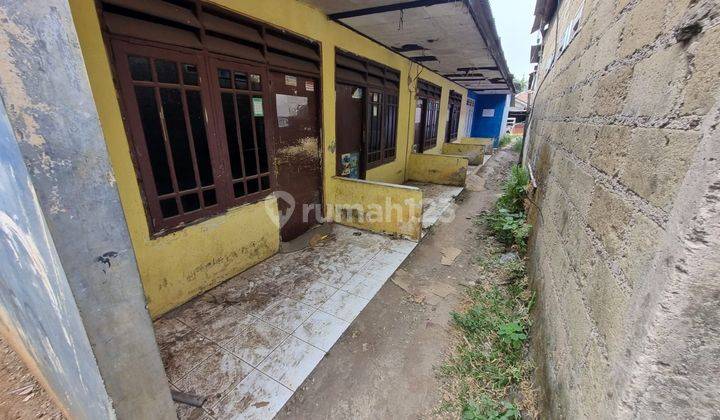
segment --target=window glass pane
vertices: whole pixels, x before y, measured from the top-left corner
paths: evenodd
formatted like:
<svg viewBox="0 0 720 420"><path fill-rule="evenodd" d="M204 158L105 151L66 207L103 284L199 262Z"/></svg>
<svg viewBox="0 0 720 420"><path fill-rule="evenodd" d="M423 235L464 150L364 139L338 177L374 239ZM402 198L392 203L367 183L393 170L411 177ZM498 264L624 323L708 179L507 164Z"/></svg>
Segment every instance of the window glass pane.
<svg viewBox="0 0 720 420"><path fill-rule="evenodd" d="M171 61L156 59L155 64L158 82L167 83L172 83L176 84L180 82L179 81L176 62Z"/></svg>
<svg viewBox="0 0 720 420"><path fill-rule="evenodd" d="M186 85L190 85L197 86L199 81L198 74L197 66L193 64L182 64L183 82Z"/></svg>
<svg viewBox="0 0 720 420"><path fill-rule="evenodd" d="M179 90L175 89L160 89L160 93L167 132L173 158L174 167L179 189L184 190L196 187L195 174L189 143L181 95Z"/></svg>
<svg viewBox="0 0 720 420"><path fill-rule="evenodd" d="M367 159L369 163L380 160L381 132L380 133L381 125L381 108L379 104L373 103L370 106L370 112L369 119L370 117L369 137ZM372 93L371 97L373 101L377 101L380 96L376 93Z"/></svg>
<svg viewBox="0 0 720 420"><path fill-rule="evenodd" d="M128 59L129 66L132 79L138 81L152 81L152 76L151 69L149 60L147 58L143 57L134 56L130 55Z"/></svg>
<svg viewBox="0 0 720 420"><path fill-rule="evenodd" d="M266 190L270 188L270 180L269 176L265 176L261 177L261 188L262 190Z"/></svg>
<svg viewBox="0 0 720 420"><path fill-rule="evenodd" d="M188 107L188 111L193 137L198 168L200 175L201 184L205 186L214 184L212 166L205 127L203 110L201 96L199 91L187 90L186 96Z"/></svg>
<svg viewBox="0 0 720 420"><path fill-rule="evenodd" d="M163 136L161 125L160 118L155 96L155 89L151 87L147 87L135 86L135 93L149 159L157 192L160 195L173 192L171 178Z"/></svg>
<svg viewBox="0 0 720 420"><path fill-rule="evenodd" d="M242 170L239 145L237 135L237 126L235 114L235 107L232 93L221 93L221 99L228 150L231 167L232 178L235 179L242 178Z"/></svg>
<svg viewBox="0 0 720 420"><path fill-rule="evenodd" d="M250 77L250 81L251 89L257 91L258 91L262 90L261 77L260 75L256 74L251 74Z"/></svg>
<svg viewBox="0 0 720 420"><path fill-rule="evenodd" d="M237 198L245 195L245 191L243 182L237 182L239 183L235 183L233 187L234 191L234 196Z"/></svg>
<svg viewBox="0 0 720 420"><path fill-rule="evenodd" d="M223 69L218 69L218 76L219 86L222 88L232 88L231 79L231 73L229 70Z"/></svg>
<svg viewBox="0 0 720 420"><path fill-rule="evenodd" d="M200 203L199 199L198 194L189 194L181 197L181 202L184 212L186 213L200 209Z"/></svg>
<svg viewBox="0 0 720 420"><path fill-rule="evenodd" d="M251 179L247 180L247 186L248 194L250 194L255 193L259 191L259 182L257 178L253 178L255 179Z"/></svg>
<svg viewBox="0 0 720 420"><path fill-rule="evenodd" d="M215 190L205 190L204 192L203 190L203 195L204 203L205 207L209 207L214 205L217 204L217 200Z"/></svg>
<svg viewBox="0 0 720 420"><path fill-rule="evenodd" d="M249 176L257 174L257 166L255 154L255 147L252 123L252 107L250 95L240 94L236 95L238 114L239 118L244 160L245 176Z"/></svg>
<svg viewBox="0 0 720 420"><path fill-rule="evenodd" d="M160 201L160 204L162 216L166 218L178 215L179 213L177 204L175 198L169 198Z"/></svg>
<svg viewBox="0 0 720 420"><path fill-rule="evenodd" d="M234 72L234 77L235 89L242 90L248 90L248 82L247 75L243 73L239 72Z"/></svg>
<svg viewBox="0 0 720 420"><path fill-rule="evenodd" d="M264 117L262 116L256 116L255 118L256 141L258 148L258 152L260 171L262 173L268 172L268 154L265 142Z"/></svg>

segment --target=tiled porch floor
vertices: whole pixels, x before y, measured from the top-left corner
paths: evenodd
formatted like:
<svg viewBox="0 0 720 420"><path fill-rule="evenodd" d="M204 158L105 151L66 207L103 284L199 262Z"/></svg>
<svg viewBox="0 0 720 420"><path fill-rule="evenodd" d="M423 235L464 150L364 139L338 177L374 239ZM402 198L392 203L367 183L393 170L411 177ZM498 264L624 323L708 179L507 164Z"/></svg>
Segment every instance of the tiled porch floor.
<svg viewBox="0 0 720 420"><path fill-rule="evenodd" d="M424 230L435 224L464 188L434 184L413 182L409 182L405 184L420 188L423 193L423 213L422 228Z"/></svg>
<svg viewBox="0 0 720 420"><path fill-rule="evenodd" d="M272 418L314 368L359 313L414 248L416 243L335 225L331 237L312 248L288 254L278 254L155 321L156 335L171 386L181 391L209 397L202 410L178 404L179 418Z"/></svg>
<svg viewBox="0 0 720 420"><path fill-rule="evenodd" d="M198 418L213 419L250 418L270 419L277 413L372 298L416 246L414 242L335 225L331 236L313 247L292 253L276 255L167 314L155 322L156 335L171 386L180 391L208 397L202 409L177 404L179 419ZM424 228L435 223L463 188L415 183L424 193Z"/></svg>

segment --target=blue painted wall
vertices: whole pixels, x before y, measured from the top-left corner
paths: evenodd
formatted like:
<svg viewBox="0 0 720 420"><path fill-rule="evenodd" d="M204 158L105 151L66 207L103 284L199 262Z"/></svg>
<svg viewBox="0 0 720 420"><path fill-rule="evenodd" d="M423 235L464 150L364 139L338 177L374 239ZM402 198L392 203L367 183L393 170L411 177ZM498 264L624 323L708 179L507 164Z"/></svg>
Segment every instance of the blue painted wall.
<svg viewBox="0 0 720 420"><path fill-rule="evenodd" d="M494 147L498 147L499 140L504 119L507 94L478 94L474 92L469 92L469 96L475 100L475 106L472 129L471 130L471 137L478 137L493 138L495 141ZM482 117L483 109L495 109L494 117Z"/></svg>

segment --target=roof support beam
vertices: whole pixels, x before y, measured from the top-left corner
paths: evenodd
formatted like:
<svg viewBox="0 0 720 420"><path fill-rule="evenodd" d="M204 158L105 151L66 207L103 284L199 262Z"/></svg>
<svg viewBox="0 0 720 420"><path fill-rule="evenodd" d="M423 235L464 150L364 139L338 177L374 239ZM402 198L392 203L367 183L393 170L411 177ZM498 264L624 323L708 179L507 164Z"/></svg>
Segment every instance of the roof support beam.
<svg viewBox="0 0 720 420"><path fill-rule="evenodd" d="M414 8L432 6L437 4L450 3L462 0L415 0L401 3L392 4L361 9L347 11L335 13L328 15L329 19L336 20L369 15L389 12L394 11L405 10Z"/></svg>
<svg viewBox="0 0 720 420"><path fill-rule="evenodd" d="M499 39L497 33L488 0L464 0L468 6L471 14L494 60L498 64L498 69L507 83L507 85L511 92L514 92L514 87L512 81L512 77L507 66Z"/></svg>

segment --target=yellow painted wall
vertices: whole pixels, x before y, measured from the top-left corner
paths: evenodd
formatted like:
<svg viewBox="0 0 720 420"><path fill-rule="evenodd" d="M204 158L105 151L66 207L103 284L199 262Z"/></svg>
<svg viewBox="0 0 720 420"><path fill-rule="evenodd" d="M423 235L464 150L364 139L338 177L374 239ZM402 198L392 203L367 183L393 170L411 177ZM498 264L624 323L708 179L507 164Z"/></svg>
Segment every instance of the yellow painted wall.
<svg viewBox="0 0 720 420"><path fill-rule="evenodd" d="M410 186L334 177L332 194L335 198L335 205L325 213L336 222L345 225L375 232L402 236L412 240L419 241L421 236L422 224L422 192L419 188Z"/></svg>
<svg viewBox="0 0 720 420"><path fill-rule="evenodd" d="M467 174L467 169L469 162L466 157L439 154L415 153L411 153L408 161L407 170L407 174L408 180L412 181L425 182L446 185L461 186L465 186L465 181Z"/></svg>
<svg viewBox="0 0 720 420"><path fill-rule="evenodd" d="M266 214L266 202L249 205L156 239L151 239L119 107L108 56L101 34L94 0L69 0L78 35L120 193L151 315L156 317L276 252L279 245L279 229L275 223L278 214ZM368 171L367 180L395 183L405 182L408 153L412 145L415 83L410 83L411 65L414 75L419 67L403 57L356 33L331 21L319 10L295 0L216 0L215 4L320 42L322 50L323 191L325 204L332 204L336 201L335 156L335 47L340 48L399 70L400 76L397 154L395 161ZM449 90L453 89L463 95L460 130L464 123L466 89L423 68L420 77L442 87L442 97L439 120L438 143L444 141Z"/></svg>

